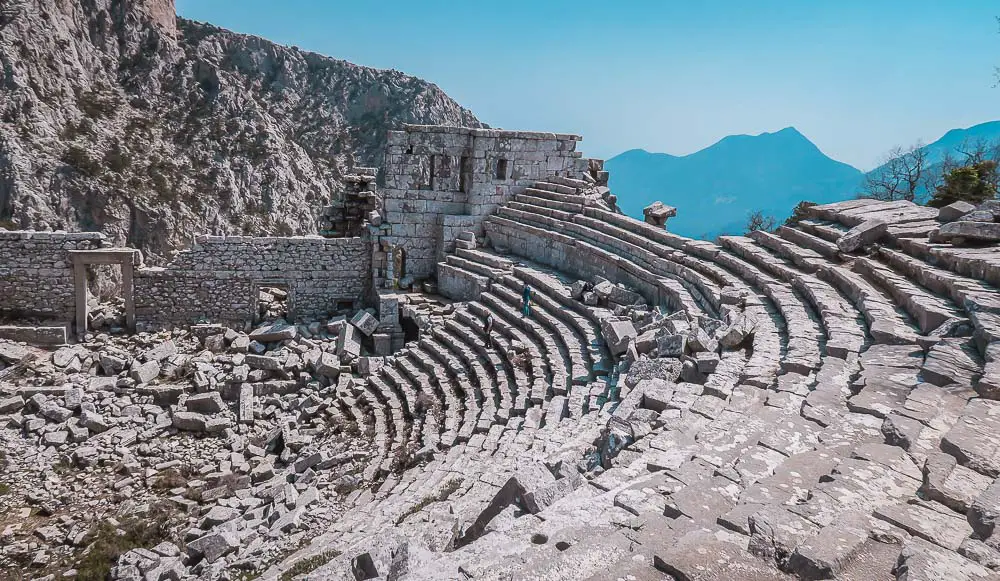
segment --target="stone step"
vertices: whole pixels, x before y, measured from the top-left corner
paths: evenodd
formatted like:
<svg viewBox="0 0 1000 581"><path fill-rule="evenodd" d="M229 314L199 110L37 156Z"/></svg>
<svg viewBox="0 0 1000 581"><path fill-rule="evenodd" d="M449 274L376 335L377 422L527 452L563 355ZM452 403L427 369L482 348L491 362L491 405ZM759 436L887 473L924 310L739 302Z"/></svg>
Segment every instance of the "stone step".
<svg viewBox="0 0 1000 581"><path fill-rule="evenodd" d="M534 189L565 195L578 195L578 191L577 187L564 185L557 183L554 181L541 181L534 183ZM529 187L528 190L533 189Z"/></svg>
<svg viewBox="0 0 1000 581"><path fill-rule="evenodd" d="M586 189L592 186L592 184L584 180L562 176L550 176L543 181L550 183L557 184L578 189Z"/></svg>
<svg viewBox="0 0 1000 581"><path fill-rule="evenodd" d="M552 373L552 388L558 393L565 393L569 386L572 376L572 363L567 354L563 352L564 347L539 323L530 317L523 317L520 313L520 296L509 288L498 285L482 296L482 302L502 314L505 320L515 325L536 339L536 343L544 347L544 352L549 361L549 366Z"/></svg>
<svg viewBox="0 0 1000 581"><path fill-rule="evenodd" d="M426 446L437 449L447 425L447 402L440 390L431 380L429 376L414 365L408 353L395 357L393 363L399 375L409 381L415 388L416 400L409 405L415 416L423 415L425 423L423 431L424 442Z"/></svg>
<svg viewBox="0 0 1000 581"><path fill-rule="evenodd" d="M814 313L818 314L823 326L827 339L824 349L826 353L842 359L849 353L859 353L865 344L867 332L859 313L854 306L833 287L812 274L815 270L802 271L786 263L778 262L776 257L764 248L755 248L740 237L727 237L722 243L755 264L765 268L793 287L799 294L807 299ZM773 237L753 237L755 242L762 240L773 241ZM818 260L813 262L814 266L821 264Z"/></svg>
<svg viewBox="0 0 1000 581"><path fill-rule="evenodd" d="M749 237L762 247L766 248L806 272L814 273L827 261L823 255L810 249L799 246L768 232L762 231L755 231L750 233Z"/></svg>
<svg viewBox="0 0 1000 581"><path fill-rule="evenodd" d="M380 472L387 474L397 470L396 460L410 441L410 433L412 424L403 417L401 406L392 389L379 376L373 376L368 379L369 388L383 398L390 401L384 406L387 430L385 433L388 439L386 455L380 465Z"/></svg>
<svg viewBox="0 0 1000 581"><path fill-rule="evenodd" d="M509 259L498 256L482 249L473 250L461 249L455 252L457 256L471 262L476 262L496 270L508 272L513 269L514 263Z"/></svg>
<svg viewBox="0 0 1000 581"><path fill-rule="evenodd" d="M506 369L494 350L488 349L485 345L481 327L473 327L462 324L457 317L446 322L446 329L462 340L466 347L476 353L478 357L477 364L486 371L491 380L491 393L483 393L491 402L493 407L496 411L494 421L504 425L508 420L511 414L513 395L511 391L511 381L508 377Z"/></svg>
<svg viewBox="0 0 1000 581"><path fill-rule="evenodd" d="M840 251L836 244L825 239L809 233L801 229L784 226L780 226L777 231L778 236L786 240L803 248L809 249L831 261L840 262Z"/></svg>
<svg viewBox="0 0 1000 581"><path fill-rule="evenodd" d="M437 369L433 362L433 356L419 348L411 348L406 360L400 360L400 366L408 375L416 380L421 380L420 385L433 386L444 415L444 419L442 423L440 441L446 447L452 446L461 426L461 419L464 412L464 402L457 397L457 393L452 385L450 376L442 369Z"/></svg>
<svg viewBox="0 0 1000 581"><path fill-rule="evenodd" d="M444 258L446 263L460 269L492 279L506 272L491 267L475 261L469 260L458 255L448 255ZM468 249L458 249L464 251L468 251Z"/></svg>
<svg viewBox="0 0 1000 581"><path fill-rule="evenodd" d="M821 360L821 340L824 334L817 322L817 316L810 306L806 304L791 285L774 278L758 269L755 263L744 260L736 255L721 253L716 257L717 262L744 277L763 293L777 308L783 321L781 325L785 330L786 351L780 362L781 367L785 372L794 371L806 374L819 367ZM737 253L741 253L762 264L780 264L776 256L762 254L763 250L754 245L750 239L742 237L721 237L723 244Z"/></svg>
<svg viewBox="0 0 1000 581"><path fill-rule="evenodd" d="M464 367L459 359L434 338L425 335L420 338L419 343L423 350L430 354L447 376L451 378L455 393L455 397L463 402L464 412L457 436L456 443L466 443L475 430L482 411L476 398L469 373ZM443 380L439 376L438 381Z"/></svg>
<svg viewBox="0 0 1000 581"><path fill-rule="evenodd" d="M994 286L1000 286L1000 255L994 247L974 248L959 248L946 244L933 243L923 239L899 239L897 243L900 249L907 254L939 268L950 270L960 275L980 280Z"/></svg>
<svg viewBox="0 0 1000 581"><path fill-rule="evenodd" d="M520 416L524 413L530 392L532 386L538 383L549 384L551 380L551 372L542 355L544 349L534 343L533 339L514 325L507 322L497 313L485 305L478 303L469 303L469 310L482 320L488 314L493 314L495 332L506 340L508 353L512 353L512 345L515 341L528 348L528 360L524 365L527 369L523 368L521 363L511 359L510 364L514 374L517 390L514 396L514 409ZM535 363L530 366L526 363Z"/></svg>
<svg viewBox="0 0 1000 581"><path fill-rule="evenodd" d="M819 271L819 277L836 288L853 303L864 316L874 343L887 344L916 344L918 340L916 329L909 317L894 305L892 300L859 275L845 267L830 265Z"/></svg>
<svg viewBox="0 0 1000 581"><path fill-rule="evenodd" d="M576 222L549 216L534 214L511 207L503 210L498 214L514 223L560 233L574 241L572 245L582 253L590 255L590 270L607 272L616 268L621 269L625 282L648 297L661 297L666 300L673 310L686 310L696 318L701 315L714 316L712 301L707 299L692 285L670 272L666 262L650 252ZM622 263L622 256L629 261Z"/></svg>
<svg viewBox="0 0 1000 581"><path fill-rule="evenodd" d="M554 200L533 196L526 194L518 194L514 196L514 202L524 207L528 207L535 206L563 211L573 213L582 213L583 209L582 203L574 203Z"/></svg>
<svg viewBox="0 0 1000 581"><path fill-rule="evenodd" d="M476 423L476 432L484 432L498 419L496 402L499 397L499 389L495 382L495 378L488 373L470 346L466 344L464 338L453 333L451 329L444 325L432 326L432 334L441 344L447 348L462 367L468 371L467 377L471 380L468 385L472 388L472 396L480 410Z"/></svg>
<svg viewBox="0 0 1000 581"><path fill-rule="evenodd" d="M798 224L799 229L818 238L834 244L847 232L848 228L841 225L823 221L811 220L801 220Z"/></svg>
<svg viewBox="0 0 1000 581"><path fill-rule="evenodd" d="M543 321L559 336L566 338L572 337L584 358L588 368L592 368L596 360L603 358L600 351L603 346L600 328L596 323L584 316L563 306L560 302L550 296L551 288L548 281L535 272L532 278L534 282L542 282L542 285L533 285L533 299L543 316ZM520 291L527 280L515 276L503 276L498 280L513 291ZM521 266L520 270L521 274L529 267Z"/></svg>
<svg viewBox="0 0 1000 581"><path fill-rule="evenodd" d="M874 260L862 257L854 259L853 269L887 292L897 304L903 307L917 323L920 333L927 335L947 322L962 319L962 315L945 299L930 293L900 274Z"/></svg>

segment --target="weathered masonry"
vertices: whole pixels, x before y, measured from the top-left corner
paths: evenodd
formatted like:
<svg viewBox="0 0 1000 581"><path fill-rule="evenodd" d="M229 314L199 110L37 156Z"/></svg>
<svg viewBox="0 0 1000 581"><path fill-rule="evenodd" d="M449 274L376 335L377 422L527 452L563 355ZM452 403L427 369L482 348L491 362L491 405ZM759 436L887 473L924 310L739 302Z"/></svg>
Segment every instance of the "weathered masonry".
<svg viewBox="0 0 1000 581"><path fill-rule="evenodd" d="M289 317L298 320L321 319L341 307L353 307L363 301L370 286L370 243L367 237L342 238L302 237L235 237L201 236L194 248L180 253L165 268L143 268L137 272L135 284L136 317L143 326L161 326L210 322L239 326L252 321L257 308L258 289L267 286L285 287L289 294Z"/></svg>
<svg viewBox="0 0 1000 581"><path fill-rule="evenodd" d="M384 223L379 233L385 255L376 276L384 282L381 286L392 286L392 280L425 278L434 276L436 265L452 247L459 233L467 230L482 235L482 220L500 205L539 180L554 176L575 176L587 170L589 163L576 148L581 136L550 133L408 125L401 131L390 132L385 162ZM398 257L394 264L391 253ZM405 272L396 272L401 265Z"/></svg>
<svg viewBox="0 0 1000 581"><path fill-rule="evenodd" d="M371 243L368 235L353 238L291 237L198 237L196 247L180 253L166 267L144 267L137 249L110 247L101 233L0 232L0 317L37 320L54 327L62 326L82 332L86 325L88 303L86 266L96 264L112 264L121 266L127 325L131 329L146 329L211 321L241 327L253 321L260 286L279 286L288 289L291 319L319 319L341 308L353 307L367 300L371 285Z"/></svg>
<svg viewBox="0 0 1000 581"><path fill-rule="evenodd" d="M287 237L239 237L200 236L193 248L179 253L165 267L144 267L139 250L111 247L100 233L0 232L0 315L15 319L31 319L83 333L88 321L87 267L94 264L115 265L121 268L127 325L131 331L214 322L239 328L254 322L260 288L277 287L288 290L288 317L296 321L319 320L335 312L365 304L383 307L377 292L410 288L438 276L438 266L460 235L484 237L483 220L540 181L603 173L600 161L584 159L576 149L579 135L430 126L406 126L389 134L383 191L375 191L376 170L358 167L346 180L348 189L327 208L317 208L317 225L323 236Z"/></svg>
<svg viewBox="0 0 1000 581"><path fill-rule="evenodd" d="M68 322L75 318L76 308L73 259L70 253L99 249L104 245L104 236L98 233L30 232L13 232L0 230L0 317L7 318L53 320Z"/></svg>

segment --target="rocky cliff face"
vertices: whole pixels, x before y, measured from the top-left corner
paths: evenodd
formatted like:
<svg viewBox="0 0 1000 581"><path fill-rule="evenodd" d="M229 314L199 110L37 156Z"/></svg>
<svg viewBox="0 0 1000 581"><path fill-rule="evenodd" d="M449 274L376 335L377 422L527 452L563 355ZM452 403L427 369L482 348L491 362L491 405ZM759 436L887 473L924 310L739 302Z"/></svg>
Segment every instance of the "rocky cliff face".
<svg viewBox="0 0 1000 581"><path fill-rule="evenodd" d="M174 0L0 0L0 227L104 231L117 242L138 246L152 263L189 244L194 233L294 235L316 231L316 213L339 193L342 177L354 165L380 165L387 130L405 123L482 125L435 85L398 72L370 69L175 17Z"/></svg>

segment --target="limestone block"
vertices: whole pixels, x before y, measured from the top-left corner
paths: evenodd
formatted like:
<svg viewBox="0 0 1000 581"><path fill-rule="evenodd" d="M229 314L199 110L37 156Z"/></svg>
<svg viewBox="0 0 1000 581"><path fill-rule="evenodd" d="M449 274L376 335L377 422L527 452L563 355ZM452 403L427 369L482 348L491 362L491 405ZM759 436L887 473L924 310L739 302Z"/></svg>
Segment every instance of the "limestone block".
<svg viewBox="0 0 1000 581"><path fill-rule="evenodd" d="M258 328L252 331L249 336L252 341L257 341L261 343L268 343L294 339L297 334L297 327L281 320Z"/></svg>
<svg viewBox="0 0 1000 581"><path fill-rule="evenodd" d="M185 402L185 406L188 411L205 414L213 414L223 411L226 407L218 391L190 396Z"/></svg>
<svg viewBox="0 0 1000 581"><path fill-rule="evenodd" d="M235 532L225 531L210 533L191 542L187 546L187 552L189 556L195 559L202 557L210 563L217 561L220 558L236 550L240 546L239 538Z"/></svg>
<svg viewBox="0 0 1000 581"><path fill-rule="evenodd" d="M602 324L602 331L610 351L615 355L621 355L627 350L629 342L637 337L637 332L631 320L617 320L609 319Z"/></svg>
<svg viewBox="0 0 1000 581"><path fill-rule="evenodd" d="M360 356L362 347L361 342L361 332L353 325L344 325L341 329L337 343L337 353L342 362L350 362Z"/></svg>
<svg viewBox="0 0 1000 581"><path fill-rule="evenodd" d="M659 201L657 201L643 209L643 213L645 222L658 227L665 227L667 220L671 217L676 216L676 208L666 205Z"/></svg>
<svg viewBox="0 0 1000 581"><path fill-rule="evenodd" d="M144 383L148 383L158 377L160 370L160 365L155 361L150 361L134 368L131 373L132 379L141 384Z"/></svg>
<svg viewBox="0 0 1000 581"><path fill-rule="evenodd" d="M849 253L854 252L879 240L888 232L888 224L884 221L877 219L873 219L865 221L848 231L837 240L837 246L842 252Z"/></svg>
<svg viewBox="0 0 1000 581"><path fill-rule="evenodd" d="M941 226L940 235L943 237L954 240L959 238L977 241L978 242L995 242L1000 241L1000 223L992 222L956 221Z"/></svg>
<svg viewBox="0 0 1000 581"><path fill-rule="evenodd" d="M684 334L672 334L662 333L657 336L657 352L660 357L679 357L685 353L687 338Z"/></svg>
<svg viewBox="0 0 1000 581"><path fill-rule="evenodd" d="M196 432L202 432L206 431L206 418L204 415L192 412L183 412L179 411L173 413L172 421L172 425L176 428L180 430Z"/></svg>
<svg viewBox="0 0 1000 581"><path fill-rule="evenodd" d="M379 320L366 310L362 310L357 312L351 320L351 324L359 330L366 336L371 336L378 327L379 325Z"/></svg>
<svg viewBox="0 0 1000 581"><path fill-rule="evenodd" d="M943 222L951 222L957 220L963 216L975 210L976 208L973 204L963 201L958 201L939 209L938 219Z"/></svg>
<svg viewBox="0 0 1000 581"><path fill-rule="evenodd" d="M243 424L252 424L254 421L254 390L251 384L243 383L240 388L238 404L238 421Z"/></svg>

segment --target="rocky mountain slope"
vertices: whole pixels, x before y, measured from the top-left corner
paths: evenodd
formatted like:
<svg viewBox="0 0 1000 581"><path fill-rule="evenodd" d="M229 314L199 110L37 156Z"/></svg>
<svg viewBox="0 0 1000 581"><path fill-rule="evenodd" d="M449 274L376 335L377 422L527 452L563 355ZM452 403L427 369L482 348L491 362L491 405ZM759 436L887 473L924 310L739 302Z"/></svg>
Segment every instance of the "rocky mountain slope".
<svg viewBox="0 0 1000 581"><path fill-rule="evenodd" d="M337 194L343 175L354 165L380 165L386 131L403 123L481 125L477 119L434 85L399 72L370 69L176 17L173 0L94 0L86 2L39 0L0 0L0 227L105 231L117 242L138 246L153 264L188 244L195 233L292 235L316 231L316 212Z"/></svg>

